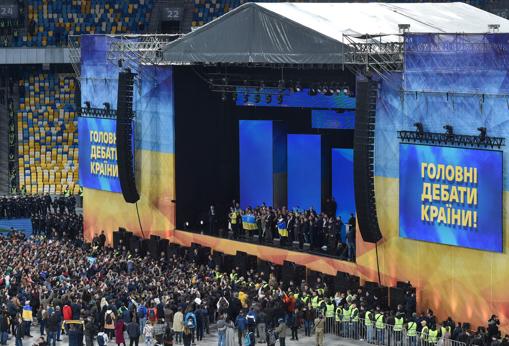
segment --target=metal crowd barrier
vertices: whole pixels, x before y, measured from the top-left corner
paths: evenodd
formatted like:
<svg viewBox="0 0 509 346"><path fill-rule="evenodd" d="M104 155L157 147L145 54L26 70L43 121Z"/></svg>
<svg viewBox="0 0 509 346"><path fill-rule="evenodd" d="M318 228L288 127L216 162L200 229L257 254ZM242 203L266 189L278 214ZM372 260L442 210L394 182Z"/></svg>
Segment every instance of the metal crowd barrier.
<svg viewBox="0 0 509 346"><path fill-rule="evenodd" d="M407 326L406 322L402 331L394 331L394 325L385 324L383 328L376 328L374 320L371 326L366 326L364 318L354 322L339 322L334 318L328 317L325 322L325 333L330 334L349 339L363 341L374 345L393 346L467 346L465 343L442 337L438 338L437 342L432 341L428 334L423 334L415 331L415 335L408 335Z"/></svg>

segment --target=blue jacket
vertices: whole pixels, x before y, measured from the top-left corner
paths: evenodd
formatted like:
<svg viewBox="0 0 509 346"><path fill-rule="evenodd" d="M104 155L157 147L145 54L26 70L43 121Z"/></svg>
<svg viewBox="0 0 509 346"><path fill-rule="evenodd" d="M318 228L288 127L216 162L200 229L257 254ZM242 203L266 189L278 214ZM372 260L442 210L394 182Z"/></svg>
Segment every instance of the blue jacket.
<svg viewBox="0 0 509 346"><path fill-rule="evenodd" d="M235 326L240 330L238 331L243 331L247 329L247 321L245 317L240 315L236 318L235 322Z"/></svg>
<svg viewBox="0 0 509 346"><path fill-rule="evenodd" d="M184 325L191 329L196 328L197 323L195 314L193 312L189 312L185 314L184 321ZM192 323L192 325L188 325L188 322L191 317Z"/></svg>

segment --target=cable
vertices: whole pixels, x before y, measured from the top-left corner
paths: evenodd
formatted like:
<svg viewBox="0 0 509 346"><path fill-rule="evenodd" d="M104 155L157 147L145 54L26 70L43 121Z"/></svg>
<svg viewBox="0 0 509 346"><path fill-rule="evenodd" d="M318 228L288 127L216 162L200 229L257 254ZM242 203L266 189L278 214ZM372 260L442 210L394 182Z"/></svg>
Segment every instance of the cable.
<svg viewBox="0 0 509 346"><path fill-rule="evenodd" d="M381 287L381 278L380 271L379 260L378 249L377 242L375 242L376 258L377 266L378 278L378 282Z"/></svg>
<svg viewBox="0 0 509 346"><path fill-rule="evenodd" d="M140 228L141 234L142 234L142 238L145 239L145 237L141 221L138 207L138 202L135 203L136 207L137 215Z"/></svg>

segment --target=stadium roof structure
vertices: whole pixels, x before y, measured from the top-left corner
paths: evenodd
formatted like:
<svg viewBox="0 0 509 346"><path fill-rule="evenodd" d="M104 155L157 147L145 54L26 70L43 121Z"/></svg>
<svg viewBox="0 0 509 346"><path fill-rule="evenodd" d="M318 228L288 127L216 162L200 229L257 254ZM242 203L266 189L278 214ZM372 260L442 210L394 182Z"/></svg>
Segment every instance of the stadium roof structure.
<svg viewBox="0 0 509 346"><path fill-rule="evenodd" d="M246 3L211 22L170 43L162 48L161 64L279 64L286 65L370 63L370 54L383 63L384 58L388 64L402 59L403 35L407 33L468 33L509 32L509 20L497 16L464 3L453 3Z"/></svg>

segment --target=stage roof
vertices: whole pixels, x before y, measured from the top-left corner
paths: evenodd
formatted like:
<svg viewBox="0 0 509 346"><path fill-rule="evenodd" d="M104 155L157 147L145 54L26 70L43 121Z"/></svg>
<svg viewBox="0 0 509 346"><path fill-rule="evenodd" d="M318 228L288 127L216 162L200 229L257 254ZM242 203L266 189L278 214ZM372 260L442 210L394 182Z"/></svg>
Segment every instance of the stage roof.
<svg viewBox="0 0 509 346"><path fill-rule="evenodd" d="M363 42L366 37L385 42L395 42L400 39L398 24L410 24L409 33L487 33L489 24L500 24L500 32L509 32L509 21L464 3L246 3L224 15L171 43L162 50L164 63L177 64L210 63L307 64L342 64L345 51L352 48L345 36L349 36L350 40Z"/></svg>

